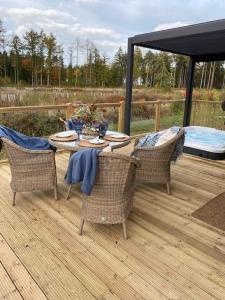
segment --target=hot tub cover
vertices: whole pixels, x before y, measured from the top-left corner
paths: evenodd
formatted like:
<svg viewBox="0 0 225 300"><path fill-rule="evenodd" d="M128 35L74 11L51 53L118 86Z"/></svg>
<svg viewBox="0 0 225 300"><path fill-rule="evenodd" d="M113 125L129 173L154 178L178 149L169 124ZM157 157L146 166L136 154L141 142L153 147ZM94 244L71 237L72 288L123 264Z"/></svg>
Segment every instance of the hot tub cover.
<svg viewBox="0 0 225 300"><path fill-rule="evenodd" d="M214 153L225 153L225 131L220 130L212 128L199 126L189 126L184 128L186 133L185 138L185 142L184 146L187 147L197 149Z"/></svg>

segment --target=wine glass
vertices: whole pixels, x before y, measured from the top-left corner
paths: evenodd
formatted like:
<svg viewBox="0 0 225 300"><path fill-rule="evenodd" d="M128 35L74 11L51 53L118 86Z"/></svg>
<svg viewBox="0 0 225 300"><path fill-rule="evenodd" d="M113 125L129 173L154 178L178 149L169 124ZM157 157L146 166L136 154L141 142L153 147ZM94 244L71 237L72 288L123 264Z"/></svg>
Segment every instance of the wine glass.
<svg viewBox="0 0 225 300"><path fill-rule="evenodd" d="M102 140L105 136L108 129L108 123L106 122L101 122L99 125L99 138L102 138Z"/></svg>
<svg viewBox="0 0 225 300"><path fill-rule="evenodd" d="M81 120L77 119L79 120L74 120L74 128L77 134L78 140L79 142L80 140L80 136L82 133L82 131L84 124Z"/></svg>

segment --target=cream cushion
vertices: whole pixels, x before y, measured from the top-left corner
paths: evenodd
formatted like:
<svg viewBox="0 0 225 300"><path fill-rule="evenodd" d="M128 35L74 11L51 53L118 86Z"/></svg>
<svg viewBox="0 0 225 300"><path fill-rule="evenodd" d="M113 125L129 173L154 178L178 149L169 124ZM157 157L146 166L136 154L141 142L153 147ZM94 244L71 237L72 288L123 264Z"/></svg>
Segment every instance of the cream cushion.
<svg viewBox="0 0 225 300"><path fill-rule="evenodd" d="M177 135L176 131L174 134L171 130L172 129L166 129L159 138L155 145L155 146L159 146L167 142L176 136Z"/></svg>

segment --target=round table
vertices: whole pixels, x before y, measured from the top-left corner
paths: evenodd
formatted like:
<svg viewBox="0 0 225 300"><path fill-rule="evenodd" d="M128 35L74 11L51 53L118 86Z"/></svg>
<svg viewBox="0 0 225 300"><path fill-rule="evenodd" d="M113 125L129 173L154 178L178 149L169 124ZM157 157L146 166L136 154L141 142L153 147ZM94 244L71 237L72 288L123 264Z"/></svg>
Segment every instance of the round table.
<svg viewBox="0 0 225 300"><path fill-rule="evenodd" d="M78 145L79 141L71 141L67 142L55 141L51 139L49 139L49 142L50 144L58 149L62 149L67 150L73 152L80 151L78 150L83 149L86 147L81 147ZM102 151L106 152L110 152L114 150L114 149L121 148L129 144L130 142L130 140L126 140L126 141L113 142L109 142L109 146L105 147ZM119 132L113 131L107 131L106 135L115 134ZM76 131L65 131L68 132L74 133ZM82 141L82 137L81 135L81 139Z"/></svg>

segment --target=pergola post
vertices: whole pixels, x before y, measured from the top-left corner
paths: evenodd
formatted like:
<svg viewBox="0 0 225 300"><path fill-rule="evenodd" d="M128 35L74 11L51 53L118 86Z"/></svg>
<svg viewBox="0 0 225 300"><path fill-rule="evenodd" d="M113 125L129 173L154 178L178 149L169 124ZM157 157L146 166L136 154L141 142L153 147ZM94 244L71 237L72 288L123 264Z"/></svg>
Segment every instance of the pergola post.
<svg viewBox="0 0 225 300"><path fill-rule="evenodd" d="M128 38L128 44L127 63L127 68L126 87L126 96L125 111L124 126L124 130L126 134L130 135L130 131L131 113L131 107L132 97L133 77L133 73L134 53L134 46L132 43L132 38Z"/></svg>
<svg viewBox="0 0 225 300"><path fill-rule="evenodd" d="M195 61L193 57L190 57L188 72L186 90L186 95L184 113L183 122L183 126L189 126L191 118L192 104L192 97L194 82L194 81Z"/></svg>

